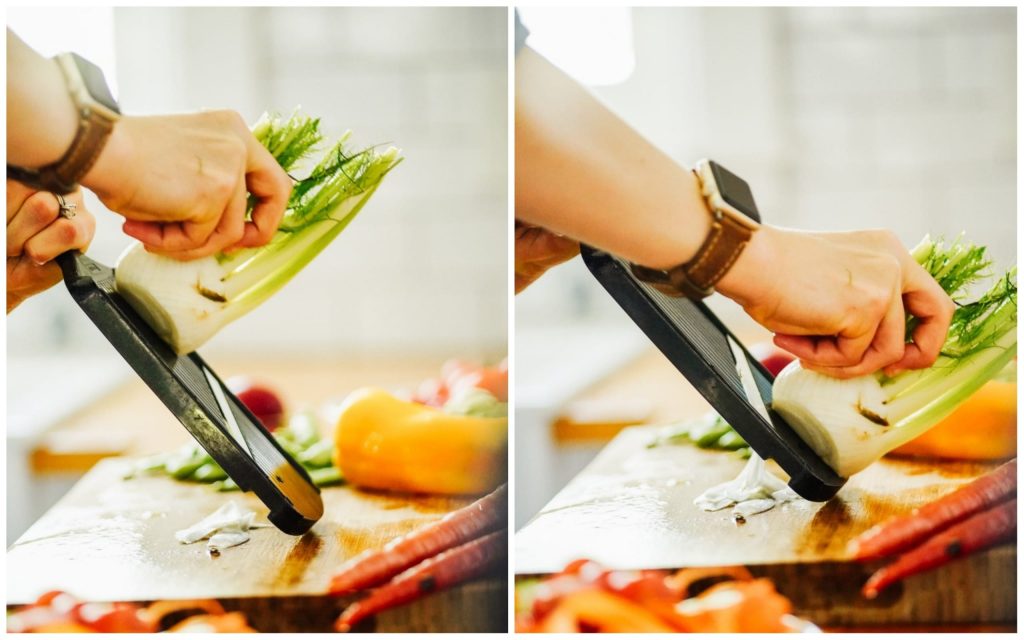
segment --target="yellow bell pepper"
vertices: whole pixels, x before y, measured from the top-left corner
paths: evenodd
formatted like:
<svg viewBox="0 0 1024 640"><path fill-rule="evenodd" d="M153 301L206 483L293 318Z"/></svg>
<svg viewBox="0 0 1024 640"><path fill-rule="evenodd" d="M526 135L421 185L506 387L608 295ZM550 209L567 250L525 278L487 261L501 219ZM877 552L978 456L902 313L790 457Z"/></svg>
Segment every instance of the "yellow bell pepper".
<svg viewBox="0 0 1024 640"><path fill-rule="evenodd" d="M346 399L336 424L334 459L344 478L356 485L369 488L420 493L459 495L485 493L505 481L507 473L507 418L487 418L446 414L439 409L399 399L382 389L366 388L354 392Z"/></svg>
<svg viewBox="0 0 1024 640"><path fill-rule="evenodd" d="M994 460L1014 457L1017 452L1017 394L1015 382L991 380L937 425L916 438L893 451L894 455L916 456L971 460Z"/></svg>

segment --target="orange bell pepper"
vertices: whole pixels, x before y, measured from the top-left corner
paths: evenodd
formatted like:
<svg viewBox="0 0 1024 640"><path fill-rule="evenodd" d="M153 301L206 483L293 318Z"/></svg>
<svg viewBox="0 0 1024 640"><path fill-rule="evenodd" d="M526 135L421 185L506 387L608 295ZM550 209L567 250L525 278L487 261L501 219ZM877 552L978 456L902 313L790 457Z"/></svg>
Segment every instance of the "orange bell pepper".
<svg viewBox="0 0 1024 640"><path fill-rule="evenodd" d="M447 414L436 408L402 400L381 389L365 388L352 393L346 400L338 418L335 433L335 462L346 480L361 487L417 493L457 495L484 494L504 482L507 472L507 418L489 418Z"/></svg>
<svg viewBox="0 0 1024 640"><path fill-rule="evenodd" d="M940 423L917 438L894 450L892 454L901 455L971 460L995 460L1013 457L1017 452L1017 406L1016 383L996 379L988 382Z"/></svg>

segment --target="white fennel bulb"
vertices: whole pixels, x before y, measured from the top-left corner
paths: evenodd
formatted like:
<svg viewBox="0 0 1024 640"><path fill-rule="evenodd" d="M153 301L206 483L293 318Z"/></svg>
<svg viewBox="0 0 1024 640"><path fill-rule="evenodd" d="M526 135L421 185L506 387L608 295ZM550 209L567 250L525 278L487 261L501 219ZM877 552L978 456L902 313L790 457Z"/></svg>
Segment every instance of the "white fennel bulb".
<svg viewBox="0 0 1024 640"><path fill-rule="evenodd" d="M774 380L772 406L837 473L845 478L857 473L887 453L931 428L1004 368L1016 354L1016 269L1006 272L981 298L966 304L960 298L970 285L983 276L990 264L984 257L984 249L957 241L950 246L926 238L912 253L958 304L940 357L930 368L903 372L890 378L881 373L843 380L804 369L798 361L790 364ZM915 320L908 318L908 330Z"/></svg>
<svg viewBox="0 0 1024 640"><path fill-rule="evenodd" d="M384 176L402 159L397 148L353 150L347 148L347 134L326 152L307 178L295 182L281 226L267 245L185 262L147 252L138 242L126 250L115 267L116 289L147 322L179 355L196 350L226 325L255 308L280 289L330 243L347 226L378 187ZM252 132L288 172L322 140L318 120L293 114L288 120L264 115Z"/></svg>

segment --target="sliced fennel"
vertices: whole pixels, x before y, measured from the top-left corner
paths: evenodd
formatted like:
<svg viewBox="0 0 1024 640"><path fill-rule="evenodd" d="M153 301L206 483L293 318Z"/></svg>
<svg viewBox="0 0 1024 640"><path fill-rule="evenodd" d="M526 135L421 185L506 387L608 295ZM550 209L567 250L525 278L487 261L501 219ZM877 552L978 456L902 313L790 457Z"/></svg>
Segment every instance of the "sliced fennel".
<svg viewBox="0 0 1024 640"><path fill-rule="evenodd" d="M731 481L711 487L693 501L696 506L705 511L717 511L733 506L732 517L738 522L742 522L748 517L771 509L780 504L798 499L800 497L780 479L775 476L767 469L765 461L753 453L738 477Z"/></svg>
<svg viewBox="0 0 1024 640"><path fill-rule="evenodd" d="M392 147L382 151L372 148L355 151L349 147L347 133L325 153L306 178L296 181L278 231L267 245L185 262L147 252L140 243L129 247L118 261L115 272L117 290L180 355L194 351L227 324L255 308L279 290L329 244L352 221L388 173L401 159L399 151ZM301 161L310 157L322 139L318 119L293 114L288 118L264 115L252 131L286 171L293 172Z"/></svg>
<svg viewBox="0 0 1024 640"><path fill-rule="evenodd" d="M1016 268L1008 271L974 302L964 302L968 289L986 277L990 264L983 249L958 239L950 245L926 237L911 253L957 303L948 336L937 361L928 369L907 371L888 378L882 372L844 381L803 369L797 360L785 368L774 381L772 406L839 475L847 477L863 469L889 451L914 438L939 422L990 379L997 377L1016 354L1017 334ZM914 318L908 318L908 329L913 327Z"/></svg>

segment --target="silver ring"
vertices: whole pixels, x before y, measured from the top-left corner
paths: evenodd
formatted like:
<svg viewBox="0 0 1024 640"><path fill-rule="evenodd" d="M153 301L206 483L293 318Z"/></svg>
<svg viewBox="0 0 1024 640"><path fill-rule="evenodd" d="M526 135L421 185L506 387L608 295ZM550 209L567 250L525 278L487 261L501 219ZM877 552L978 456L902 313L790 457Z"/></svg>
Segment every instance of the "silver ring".
<svg viewBox="0 0 1024 640"><path fill-rule="evenodd" d="M68 202L61 194L54 194L59 204L59 215L67 219L71 219L76 216L77 204L72 202Z"/></svg>

